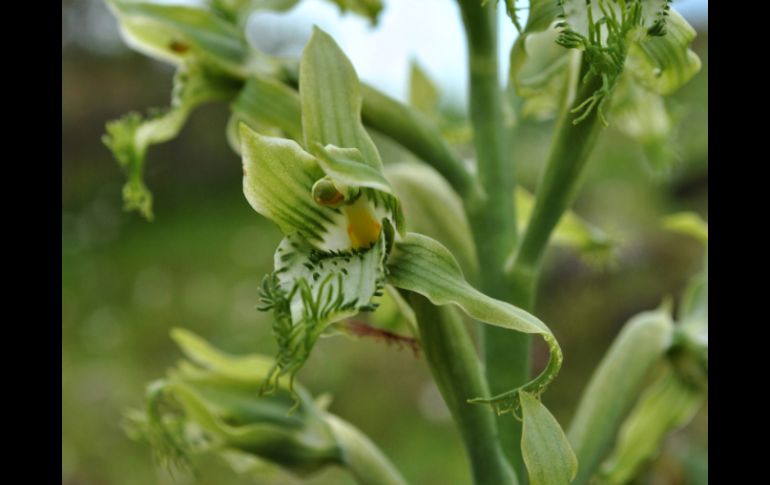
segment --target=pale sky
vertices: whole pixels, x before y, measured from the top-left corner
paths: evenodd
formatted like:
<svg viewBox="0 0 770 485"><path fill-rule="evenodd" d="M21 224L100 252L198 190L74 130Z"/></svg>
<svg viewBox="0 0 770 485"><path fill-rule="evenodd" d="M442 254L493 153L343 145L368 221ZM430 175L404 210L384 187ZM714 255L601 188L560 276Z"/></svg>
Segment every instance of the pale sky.
<svg viewBox="0 0 770 485"><path fill-rule="evenodd" d="M381 14L379 25L373 30L365 20L352 14L340 15L337 7L327 0L303 0L297 7L285 14L258 14L253 21L254 33L268 30L272 33L288 30L308 38L314 23L331 34L351 59L360 77L369 83L402 100L406 97L410 59L416 59L438 85L445 97L464 103L467 84L465 45L459 11L454 0L384 0L385 8ZM674 7L696 26L707 25L708 0L683 0L674 2ZM500 5L499 20L501 73L507 73L508 51L516 36L516 31Z"/></svg>

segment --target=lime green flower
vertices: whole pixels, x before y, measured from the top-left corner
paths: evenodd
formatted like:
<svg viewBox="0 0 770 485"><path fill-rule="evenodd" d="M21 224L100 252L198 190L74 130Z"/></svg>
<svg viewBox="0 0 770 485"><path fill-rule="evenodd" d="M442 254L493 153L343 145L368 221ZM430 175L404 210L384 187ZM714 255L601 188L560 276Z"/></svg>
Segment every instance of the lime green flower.
<svg viewBox="0 0 770 485"><path fill-rule="evenodd" d="M341 330L338 323L358 313L376 310L386 285L422 294L438 305L455 304L476 320L522 332L541 334L551 348L551 362L542 375L520 389L539 394L555 375L561 365L561 352L549 329L537 318L522 310L482 294L467 283L454 256L440 243L426 236L407 232L400 203L383 172L383 166L377 149L361 122L361 99L359 83L352 65L330 36L316 28L304 52L300 65L299 85L302 125L301 145L298 141L261 135L245 124L241 124L240 139L244 171L244 194L254 209L277 224L285 236L276 251L274 271L262 281L260 309L273 313L273 332L279 347L275 365L265 381L263 391L268 392L276 388L281 377L288 376L289 386L320 336ZM494 398L477 400L494 404L501 411L509 410L519 403L518 389Z"/></svg>
<svg viewBox="0 0 770 485"><path fill-rule="evenodd" d="M205 340L185 330L177 328L170 333L187 358L183 360L162 379L152 382L147 388L146 409L128 412L126 424L127 430L133 438L149 441L161 462L181 468L192 467L194 456L211 455L224 459L236 472L254 475L262 479L269 475L285 479L285 472L300 476L307 476L329 466L344 466L357 480L364 476L378 476L381 484L404 485L404 480L390 463L361 432L340 418L327 412L328 398L313 399L308 391L299 385L291 394L285 387L270 396L258 397L257 390L271 368L272 359L256 354L237 356L226 354L209 345Z"/></svg>

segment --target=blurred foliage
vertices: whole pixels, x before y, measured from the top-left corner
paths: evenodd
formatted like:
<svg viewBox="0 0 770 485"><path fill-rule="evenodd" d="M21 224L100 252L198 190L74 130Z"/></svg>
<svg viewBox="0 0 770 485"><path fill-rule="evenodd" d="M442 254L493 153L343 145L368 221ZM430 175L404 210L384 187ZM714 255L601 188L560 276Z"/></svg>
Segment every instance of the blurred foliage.
<svg viewBox="0 0 770 485"><path fill-rule="evenodd" d="M124 409L141 405L145 384L176 363L177 355L168 333L173 326L185 326L230 353L275 353L266 314L255 311L259 281L272 269L272 251L281 239L278 230L251 209L241 193L241 163L226 141L227 108L220 105L206 105L193 115L178 140L151 150L146 177L157 199L156 222L149 223L121 210L122 174L100 139L105 121L136 108L165 105L171 84L172 70L122 47L109 12L99 1L67 0L63 3L62 128L62 484L193 484L193 475L177 473L175 480L153 463L149 448L128 439L121 427ZM553 329L565 353L565 366L543 399L559 421L565 424L589 375L624 322L636 312L655 307L666 294L678 296L703 260L699 243L660 228L661 215L692 210L707 219L708 35L701 31L693 47L704 63L701 73L666 102L673 111L675 162L666 171L655 170L643 148L632 144L616 126L604 131L574 211L621 240L616 266L600 272L564 249L550 251L535 313ZM327 392L334 396L330 409L367 433L414 484L470 483L462 447L423 359L406 350L369 339L323 338L300 377L314 395ZM691 425L670 435L660 456L646 468L638 484L707 483L707 405ZM514 143L522 184L533 190L549 144L552 122L523 122ZM209 461L197 465L197 483L246 483L221 462ZM329 469L305 483L326 484L352 483L340 469ZM536 369L546 365L547 349L536 344L534 355Z"/></svg>

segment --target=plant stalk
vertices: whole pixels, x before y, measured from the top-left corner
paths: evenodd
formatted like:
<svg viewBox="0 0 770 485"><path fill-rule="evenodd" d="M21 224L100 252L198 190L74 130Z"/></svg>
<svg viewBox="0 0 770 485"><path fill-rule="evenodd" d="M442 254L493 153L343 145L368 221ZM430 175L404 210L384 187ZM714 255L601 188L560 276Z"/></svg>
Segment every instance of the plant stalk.
<svg viewBox="0 0 770 485"><path fill-rule="evenodd" d="M517 287L522 284L534 286L550 236L564 212L568 209L575 199L586 164L593 149L602 126L597 106L586 118L575 125L574 121L581 114L568 111L559 124L547 163L537 188L535 204L520 245L507 267L511 279ZM590 98L601 86L602 80L597 76L593 76L590 80L580 86L572 108L577 107ZM587 69L585 64L580 71Z"/></svg>
<svg viewBox="0 0 770 485"><path fill-rule="evenodd" d="M461 197L473 205L480 203L484 197L483 190L469 168L454 152L433 122L412 108L367 85L362 83L362 121L368 126L390 137L438 171Z"/></svg>
<svg viewBox="0 0 770 485"><path fill-rule="evenodd" d="M461 319L454 308L436 306L422 296L412 292L410 301L418 323L423 349L434 378L458 428L471 464L474 483L478 485L495 485L518 484L517 478L500 447L494 410L487 406L467 403L468 399L479 396L487 396L489 391L471 339Z"/></svg>
<svg viewBox="0 0 770 485"><path fill-rule="evenodd" d="M516 245L517 237L516 216L513 197L515 184L514 164L511 158L510 140L504 121L503 106L506 100L499 83L499 68L497 58L497 19L496 2L490 2L483 8L477 0L458 0L465 28L469 54L470 86L470 116L473 127L479 178L487 196L485 203L477 210L470 210L468 216L472 226L479 260L481 278L480 282L481 290L490 296L513 303L521 299L504 272L504 264L508 255ZM483 351L487 381L491 392L497 394L522 385L529 380L529 348L531 339L528 335L489 326L480 326L480 341ZM497 419L502 447L522 483L527 482L520 446L521 434L521 423L510 416L502 416Z"/></svg>

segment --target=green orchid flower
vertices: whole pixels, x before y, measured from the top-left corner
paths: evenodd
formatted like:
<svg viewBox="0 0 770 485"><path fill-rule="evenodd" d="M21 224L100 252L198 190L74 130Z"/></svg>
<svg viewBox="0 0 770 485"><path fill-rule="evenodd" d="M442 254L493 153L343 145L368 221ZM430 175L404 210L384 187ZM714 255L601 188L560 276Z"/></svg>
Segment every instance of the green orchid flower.
<svg viewBox="0 0 770 485"><path fill-rule="evenodd" d="M164 377L147 386L145 409L127 412L125 426L133 439L149 441L161 463L183 469L192 467L196 456L211 455L226 461L236 472L261 478L272 475L282 483L287 481L286 473L302 477L311 475L329 466L340 466L346 469L361 483L375 483L366 479L374 475L382 485L402 485L406 483L387 458L354 426L327 411L329 396L315 398L299 384L293 396L284 388L270 396L256 397L256 391L272 365L272 359L259 354L231 355L214 348L202 338L184 329L174 328L170 334L186 357ZM289 415L288 410L293 407L297 411Z"/></svg>
<svg viewBox="0 0 770 485"><path fill-rule="evenodd" d="M454 256L440 242L423 235L407 232L402 207L385 175L378 150L361 122L361 98L359 81L351 63L329 35L316 28L304 51L300 65L299 88L301 107L302 135L301 141L265 136L242 123L239 132L243 160L245 196L254 209L278 225L285 237L276 250L274 271L262 281L260 309L273 313L273 330L279 349L275 365L264 384L263 392L274 390L283 376L289 377L289 386L320 337L340 330L338 323L360 312L375 311L386 285L425 296L435 305L453 304L476 320L517 331L542 335L551 349L551 360L545 372L523 387L493 398L479 397L473 401L491 403L500 413L519 407L521 390L538 396L558 371L563 356L547 325L523 310L480 293L467 282Z"/></svg>
<svg viewBox="0 0 770 485"><path fill-rule="evenodd" d="M580 115L573 121L580 123L595 109L599 110L600 119L604 125L609 124L603 111L609 96L615 90L622 91L618 97L622 102L612 107L613 114L623 117L620 129L635 139L646 141L653 135L660 137L655 124L638 125L649 117L661 118L660 96L670 94L691 79L701 68L700 60L689 47L696 35L694 30L681 15L671 8L671 0L531 0L528 20L511 52L510 72L511 86L523 100L522 114L547 117L570 105L575 94L566 88L573 85L574 76L581 75L583 83L596 76L601 80L601 87L583 104L572 109ZM577 73L581 57L586 67L583 73Z"/></svg>

